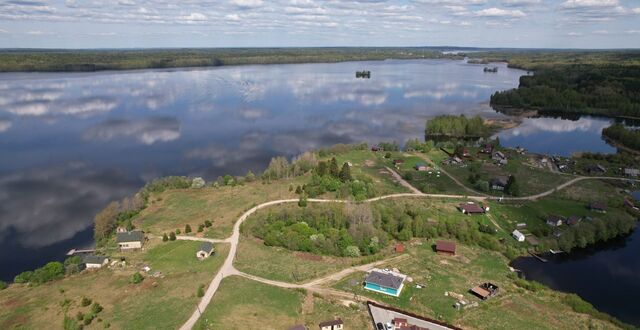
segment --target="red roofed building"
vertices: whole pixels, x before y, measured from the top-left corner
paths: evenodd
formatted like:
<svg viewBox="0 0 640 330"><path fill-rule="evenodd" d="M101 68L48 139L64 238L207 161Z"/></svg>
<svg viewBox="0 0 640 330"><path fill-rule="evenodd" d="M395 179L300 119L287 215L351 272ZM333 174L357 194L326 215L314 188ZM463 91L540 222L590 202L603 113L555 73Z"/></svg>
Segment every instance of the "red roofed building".
<svg viewBox="0 0 640 330"><path fill-rule="evenodd" d="M436 252L439 254L449 255L454 256L456 253L456 245L454 242L446 241L437 241L436 244Z"/></svg>
<svg viewBox="0 0 640 330"><path fill-rule="evenodd" d="M398 253L404 253L405 249L404 245L399 243L397 244L396 244L395 248L395 252Z"/></svg>
<svg viewBox="0 0 640 330"><path fill-rule="evenodd" d="M468 215L475 214L483 214L486 212L485 209L478 205L477 204L461 203L458 208L464 214L470 214Z"/></svg>

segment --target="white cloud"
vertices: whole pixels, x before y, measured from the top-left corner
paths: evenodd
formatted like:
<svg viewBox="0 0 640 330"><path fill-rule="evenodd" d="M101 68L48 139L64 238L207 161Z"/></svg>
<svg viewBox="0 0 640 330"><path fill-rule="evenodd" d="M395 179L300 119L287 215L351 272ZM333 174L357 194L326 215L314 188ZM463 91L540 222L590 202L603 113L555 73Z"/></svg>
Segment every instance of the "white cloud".
<svg viewBox="0 0 640 330"><path fill-rule="evenodd" d="M259 7L263 5L263 0L231 0L230 3L238 7L243 8L254 8Z"/></svg>
<svg viewBox="0 0 640 330"><path fill-rule="evenodd" d="M568 0L562 3L560 7L569 9L576 8L583 8L604 7L612 7L619 6L619 0Z"/></svg>
<svg viewBox="0 0 640 330"><path fill-rule="evenodd" d="M491 8L484 9L474 12L474 16L481 17L500 17L517 18L524 17L527 15L523 11L519 10L510 10L493 7Z"/></svg>
<svg viewBox="0 0 640 330"><path fill-rule="evenodd" d="M12 127L12 122L8 120L0 120L0 133L6 132L8 130Z"/></svg>

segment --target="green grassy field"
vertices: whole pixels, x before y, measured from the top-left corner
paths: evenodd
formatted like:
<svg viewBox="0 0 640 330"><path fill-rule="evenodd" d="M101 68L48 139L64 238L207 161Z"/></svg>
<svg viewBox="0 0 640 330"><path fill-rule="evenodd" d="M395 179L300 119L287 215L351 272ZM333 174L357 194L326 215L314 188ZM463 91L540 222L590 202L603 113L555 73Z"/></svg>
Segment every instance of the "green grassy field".
<svg viewBox="0 0 640 330"><path fill-rule="evenodd" d="M267 184L256 182L249 183L243 186L179 190L171 190L154 197L148 208L144 209L134 221L137 226L146 231L158 235L179 229L184 232L185 225L189 223L195 233L199 224L209 219L214 225L203 234L207 237L214 238L226 238L231 234L234 223L242 213L258 204L276 199L297 198L293 191L289 191L290 184L295 186L305 181L306 177L296 177L298 178L280 180Z"/></svg>
<svg viewBox="0 0 640 330"><path fill-rule="evenodd" d="M195 253L200 243L196 242L177 241L164 243L151 243L144 251L120 254L127 258L128 266L124 268L105 269L87 272L38 286L13 285L8 289L0 291L0 329L26 329L61 328L65 313L74 318L79 311L86 313L89 308L80 306L81 298L86 297L102 305L104 309L86 329L102 329L107 324L116 329L174 329L179 327L190 315L199 298L196 295L198 287L203 284L207 286L211 278L221 266L228 252L229 246L225 244L215 245L216 253L211 257L201 262L196 260ZM158 271L162 273L161 277L156 278L146 274L143 282L137 285L130 283L129 278L136 271L141 271L143 264L152 267L151 273ZM68 298L68 307L64 308L60 305Z"/></svg>
<svg viewBox="0 0 640 330"><path fill-rule="evenodd" d="M340 305L340 303L313 296L297 290L291 290L275 287L234 276L224 279L219 290L208 307L203 313L194 329L286 329L297 324L304 324L314 330L320 322L340 317L345 321L345 329L368 329L371 325L367 312Z"/></svg>

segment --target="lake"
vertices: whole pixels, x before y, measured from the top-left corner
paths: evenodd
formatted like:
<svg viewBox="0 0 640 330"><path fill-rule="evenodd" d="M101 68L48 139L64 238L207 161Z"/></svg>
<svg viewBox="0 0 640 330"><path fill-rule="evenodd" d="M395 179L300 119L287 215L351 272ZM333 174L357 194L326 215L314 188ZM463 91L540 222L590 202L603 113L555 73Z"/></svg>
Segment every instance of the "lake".
<svg viewBox="0 0 640 330"><path fill-rule="evenodd" d="M578 249L568 254L545 256L550 262L544 263L530 257L519 258L511 263L513 267L524 271L527 279L531 279L545 284L551 288L567 292L576 293L592 304L599 310L614 316L625 322L640 326L640 310L635 300L640 294L640 259L637 254L640 249L640 230L635 230L632 234L582 249Z"/></svg>
<svg viewBox="0 0 640 330"><path fill-rule="evenodd" d="M483 66L448 60L389 61L228 67L194 69L83 73L0 73L0 245L0 280L10 280L19 272L37 267L52 259L61 260L69 249L87 246L92 243L92 217L109 202L134 193L147 181L166 175L201 176L210 181L224 174L243 175L249 170L260 172L274 155L293 156L307 150L340 143L395 141L401 143L410 138L422 138L425 120L439 114L463 114L501 117L488 106L489 96L496 91L514 88L523 72L499 63L499 73L483 73ZM522 126L499 134L505 145L517 144L531 150L565 154L580 150L612 151L598 136L606 121L588 118L573 122L559 119L540 118L525 120ZM372 79L355 79L355 70L371 70Z"/></svg>

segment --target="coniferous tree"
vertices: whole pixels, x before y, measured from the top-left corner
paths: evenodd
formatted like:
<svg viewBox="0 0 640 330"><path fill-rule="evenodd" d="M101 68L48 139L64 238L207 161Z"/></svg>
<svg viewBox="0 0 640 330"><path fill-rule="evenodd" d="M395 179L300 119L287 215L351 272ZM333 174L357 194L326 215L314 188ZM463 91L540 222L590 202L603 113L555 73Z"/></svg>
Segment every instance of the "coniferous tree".
<svg viewBox="0 0 640 330"><path fill-rule="evenodd" d="M342 182L348 182L352 180L352 177L350 171L350 166L346 163L344 163L341 170L339 174L339 177Z"/></svg>
<svg viewBox="0 0 640 330"><path fill-rule="evenodd" d="M329 168L330 175L336 178L340 177L339 176L339 169L337 161L335 157L334 156L331 160Z"/></svg>

